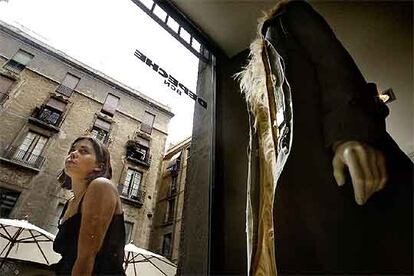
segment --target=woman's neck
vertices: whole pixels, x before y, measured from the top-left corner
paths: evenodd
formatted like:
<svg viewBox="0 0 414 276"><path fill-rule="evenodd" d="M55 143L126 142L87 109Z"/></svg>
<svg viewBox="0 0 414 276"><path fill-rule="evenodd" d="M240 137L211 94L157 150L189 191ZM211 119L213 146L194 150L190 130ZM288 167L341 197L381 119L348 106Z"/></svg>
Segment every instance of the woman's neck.
<svg viewBox="0 0 414 276"><path fill-rule="evenodd" d="M74 197L77 198L82 197L86 190L87 186L87 181L83 179L72 179L72 190L74 194Z"/></svg>

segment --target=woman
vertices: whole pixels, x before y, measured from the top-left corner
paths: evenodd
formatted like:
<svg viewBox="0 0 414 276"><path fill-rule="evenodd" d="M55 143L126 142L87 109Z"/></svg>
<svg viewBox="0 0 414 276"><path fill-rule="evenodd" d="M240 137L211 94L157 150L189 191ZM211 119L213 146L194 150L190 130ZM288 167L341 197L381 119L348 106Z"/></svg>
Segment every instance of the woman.
<svg viewBox="0 0 414 276"><path fill-rule="evenodd" d="M83 136L74 140L68 155L65 160L65 168L61 173L58 179L62 186L73 191L74 197L67 202L61 217L59 228L53 247L56 252L62 255L62 259L54 266L57 275L124 275L122 264L124 256L125 232L122 205L115 185L109 179L113 176L110 161L110 155L106 147L94 138Z"/></svg>

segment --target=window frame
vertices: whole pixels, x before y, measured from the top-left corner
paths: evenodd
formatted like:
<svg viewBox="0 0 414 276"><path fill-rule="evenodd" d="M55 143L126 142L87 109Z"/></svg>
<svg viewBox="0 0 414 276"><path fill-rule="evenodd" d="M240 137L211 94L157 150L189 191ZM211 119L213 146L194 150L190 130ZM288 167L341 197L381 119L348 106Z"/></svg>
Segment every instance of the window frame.
<svg viewBox="0 0 414 276"><path fill-rule="evenodd" d="M0 78L11 81L9 86L5 86L6 89L3 91L0 90L0 105L4 103L4 102L8 100L10 93L10 92L16 81L16 79L10 77L3 74L0 74Z"/></svg>
<svg viewBox="0 0 414 276"><path fill-rule="evenodd" d="M106 144L109 139L109 132L106 130L99 127L95 125L93 125L90 131L90 135L96 139L100 141L105 144ZM103 135L102 139L98 136L104 133L104 137Z"/></svg>
<svg viewBox="0 0 414 276"><path fill-rule="evenodd" d="M21 192L19 191L14 190L2 187L0 187L0 217L3 218L10 218L11 213L12 214L15 207L16 206L18 201L21 194ZM4 202L7 200L8 193L12 194L9 196L14 197L15 197L13 205L11 208L6 208L9 206L5 206ZM3 211L7 209L10 209L10 211L7 211L7 214Z"/></svg>
<svg viewBox="0 0 414 276"><path fill-rule="evenodd" d="M100 141L105 144L109 144L108 143L110 139L110 135L112 126L112 123L105 120L98 116L96 116L93 124L89 131L91 136L92 136ZM98 138L100 133L104 133L105 135L102 139ZM108 124L107 128L104 128L103 126L104 124ZM98 123L101 121L102 123Z"/></svg>
<svg viewBox="0 0 414 276"><path fill-rule="evenodd" d="M165 224L168 224L173 223L173 222L175 218L176 198L174 197L167 199L167 206L164 221Z"/></svg>
<svg viewBox="0 0 414 276"><path fill-rule="evenodd" d="M140 130L143 132L148 134L151 135L155 121L156 115L150 112L146 111L145 110L143 118L141 122ZM151 118L146 115L152 116L152 123L150 124L148 124L146 118Z"/></svg>
<svg viewBox="0 0 414 276"><path fill-rule="evenodd" d="M40 110L38 115L37 118L43 122L50 124L54 126L58 127L60 123L64 113L63 112L52 107L48 105L44 105ZM52 121L47 118L50 118L52 114L57 114L58 116L55 121ZM47 110L48 112L49 110L50 114L45 114Z"/></svg>
<svg viewBox="0 0 414 276"><path fill-rule="evenodd" d="M34 166L39 167L42 165L37 163L41 162L43 164L44 156L42 155L44 152L50 137L32 130L28 129L18 145L18 146L15 147L13 154L13 159L19 162L22 162L30 166ZM30 132L36 136L30 142L30 144L26 150L22 150L23 143L25 142L28 136ZM33 153L38 145L40 138L44 138L45 140L44 144L43 145L38 154L33 154ZM20 151L24 152L22 157L19 157L18 155ZM31 159L34 155L36 157L34 161L31 161Z"/></svg>
<svg viewBox="0 0 414 276"><path fill-rule="evenodd" d="M132 233L133 235L134 229L134 222L130 222L132 221L125 220L124 222L125 226L125 244L131 243L133 240ZM130 226L129 230L130 228L129 234L127 231L128 227L125 225L130 225L129 228Z"/></svg>
<svg viewBox="0 0 414 276"><path fill-rule="evenodd" d="M117 109L120 99L121 98L111 93L108 93L106 97L105 101L101 110L101 112L111 117L113 117ZM116 104L114 105L112 105L113 102L111 104L111 97L114 101L116 98Z"/></svg>
<svg viewBox="0 0 414 276"><path fill-rule="evenodd" d="M71 73L67 72L65 76L62 80L59 85L56 89L55 91L58 93L67 97L72 97L70 96L74 93L73 92L77 87L78 86L81 79L81 78ZM68 76L70 76L77 80L76 84L73 88L68 86L64 84Z"/></svg>
<svg viewBox="0 0 414 276"><path fill-rule="evenodd" d="M128 199L139 201L140 199L140 192L142 189L142 185L144 174L144 173L136 169L131 167L127 167L125 172L125 176L123 181L122 184L122 188L120 192L121 196ZM134 185L133 181L136 174L140 175L139 183L137 185L136 192L135 196L133 193L134 189ZM128 186L126 183L128 179L128 175L129 171L132 171L133 175L131 177L128 182ZM125 194L124 192L126 187L127 191ZM132 183L132 188L131 186Z"/></svg>
<svg viewBox="0 0 414 276"><path fill-rule="evenodd" d="M16 74L20 74L34 58L34 55L29 52L22 49L18 49L11 59L9 59L3 66L3 68ZM15 59L16 57L19 53L23 53L30 59L24 64L20 62Z"/></svg>
<svg viewBox="0 0 414 276"><path fill-rule="evenodd" d="M162 246L161 250L161 254L166 257L171 257L172 249L172 234L170 231L169 233L165 233L163 236ZM169 240L168 247L168 252L165 252L166 250L167 245L166 240L167 240L166 238L170 239Z"/></svg>

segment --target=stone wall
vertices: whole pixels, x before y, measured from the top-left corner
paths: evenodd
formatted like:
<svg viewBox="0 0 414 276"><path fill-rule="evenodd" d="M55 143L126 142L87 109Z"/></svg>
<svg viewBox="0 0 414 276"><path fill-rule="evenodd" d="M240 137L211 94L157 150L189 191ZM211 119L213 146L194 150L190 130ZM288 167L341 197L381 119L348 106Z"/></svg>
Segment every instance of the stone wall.
<svg viewBox="0 0 414 276"><path fill-rule="evenodd" d="M10 146L19 147L29 129L48 137L48 141L41 154L46 159L39 169L25 167L2 158L0 164L0 188L7 188L21 193L10 217L28 220L33 223L50 231L56 230L55 222L62 205L71 194L60 188L56 180L56 175L64 167L64 159L74 139L89 132L97 116L104 116L100 111L109 92L120 98L116 112L110 120L112 121L108 148L111 154L113 173L112 181L116 185L123 185L128 167L140 170L143 174L141 186L146 193L141 205L129 200L123 200L125 220L134 224L132 238L136 245L147 248L155 205L156 183L161 168L169 121L173 115L168 108L133 90L129 90L122 84L76 61L62 53L27 37L1 25L0 30L0 67L21 48L35 56L23 71L18 74L12 74L4 68L0 68L0 74L13 77L15 81L9 92L9 97L0 107L0 119L1 123L0 144L2 152ZM68 72L80 78L80 82L68 100L62 123L54 130L32 122L31 117L35 109L46 103L51 96L58 95L55 91ZM155 115L155 120L150 140L151 165L147 166L134 163L126 159L126 144L128 140L134 140L139 129L145 110Z"/></svg>

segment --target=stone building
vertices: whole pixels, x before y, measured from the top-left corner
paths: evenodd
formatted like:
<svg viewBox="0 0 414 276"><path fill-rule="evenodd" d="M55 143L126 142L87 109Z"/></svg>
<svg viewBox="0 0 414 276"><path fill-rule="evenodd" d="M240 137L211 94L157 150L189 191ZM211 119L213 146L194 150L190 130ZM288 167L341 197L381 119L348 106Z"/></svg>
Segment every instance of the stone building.
<svg viewBox="0 0 414 276"><path fill-rule="evenodd" d="M108 145L111 156L113 171L112 181L118 186L123 203L128 241L133 240L136 245L147 248L149 244L149 237L155 205L156 182L161 168L169 121L174 116L169 108L114 80L11 26L0 22L0 202L0 217L25 219L52 232L57 232L57 222L65 201L71 195L57 184L56 175L64 167L64 159L72 142L76 137L86 134L93 135Z"/></svg>
<svg viewBox="0 0 414 276"><path fill-rule="evenodd" d="M158 187L156 209L153 221L153 228L151 236L150 247L151 250L165 256L174 262L178 264L181 234L182 218L187 170L187 166L190 155L191 138L188 138L169 148L163 159L162 170L158 182Z"/></svg>

